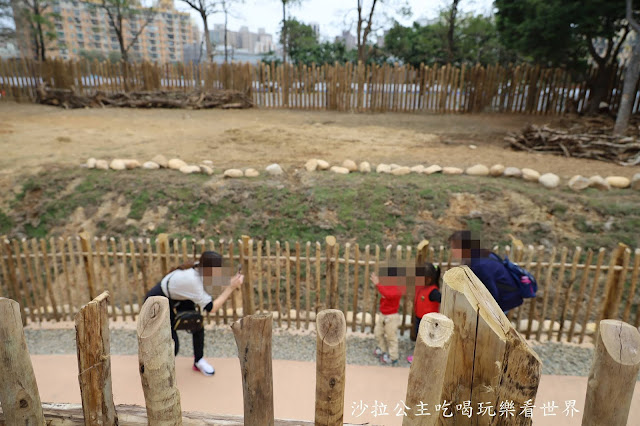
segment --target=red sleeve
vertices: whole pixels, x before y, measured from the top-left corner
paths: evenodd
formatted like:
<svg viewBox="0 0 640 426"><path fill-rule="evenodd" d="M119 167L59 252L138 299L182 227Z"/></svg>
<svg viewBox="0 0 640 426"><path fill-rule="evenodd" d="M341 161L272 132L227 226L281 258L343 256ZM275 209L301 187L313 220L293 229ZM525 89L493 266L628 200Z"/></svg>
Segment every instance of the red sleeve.
<svg viewBox="0 0 640 426"><path fill-rule="evenodd" d="M381 295L388 299L399 298L406 292L406 286L396 286L376 284L377 288Z"/></svg>

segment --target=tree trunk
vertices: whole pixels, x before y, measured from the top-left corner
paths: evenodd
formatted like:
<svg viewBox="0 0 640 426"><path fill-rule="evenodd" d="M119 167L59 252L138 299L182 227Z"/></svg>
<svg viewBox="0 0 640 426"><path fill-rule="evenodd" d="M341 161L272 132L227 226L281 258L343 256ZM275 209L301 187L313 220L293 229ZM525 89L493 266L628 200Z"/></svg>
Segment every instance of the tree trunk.
<svg viewBox="0 0 640 426"><path fill-rule="evenodd" d="M213 62L213 54L210 36L209 31L207 18L206 14L202 13L201 14L201 15L203 22L204 27L205 41L207 60L209 62ZM225 39L226 37L226 25L225 27Z"/></svg>
<svg viewBox="0 0 640 426"><path fill-rule="evenodd" d="M623 90L622 96L613 133L615 135L622 135L627 131L630 115L637 95L636 90L637 85L640 74L640 35L637 35L632 54L629 60L625 74Z"/></svg>
<svg viewBox="0 0 640 426"><path fill-rule="evenodd" d="M458 4L460 0L453 0L449 17L447 37L448 61L450 63L452 63L454 58L454 40L455 20L456 20Z"/></svg>
<svg viewBox="0 0 640 426"><path fill-rule="evenodd" d="M600 107L600 103L603 102L606 97L610 92L610 79L613 68L612 64L608 63L599 64L596 75L590 85L590 90L589 103L587 109L587 114L598 114Z"/></svg>
<svg viewBox="0 0 640 426"><path fill-rule="evenodd" d="M286 11L286 2L285 0L281 0L282 1L283 19L282 35L283 43L283 64L286 64L287 60L287 56L288 50L287 46L288 42L287 38Z"/></svg>
<svg viewBox="0 0 640 426"><path fill-rule="evenodd" d="M225 6L225 10L224 12L225 16L224 29L224 45L225 59L225 63L229 62L228 61L228 48L227 39L228 41L227 35L228 15L228 14Z"/></svg>

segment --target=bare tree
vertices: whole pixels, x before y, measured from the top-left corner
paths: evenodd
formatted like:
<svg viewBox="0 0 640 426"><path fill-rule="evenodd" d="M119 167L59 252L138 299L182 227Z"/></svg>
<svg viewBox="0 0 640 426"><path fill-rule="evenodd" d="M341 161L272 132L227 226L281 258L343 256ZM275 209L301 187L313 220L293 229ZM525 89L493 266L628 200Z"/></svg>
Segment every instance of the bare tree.
<svg viewBox="0 0 640 426"><path fill-rule="evenodd" d="M616 135L622 135L627 131L632 108L637 94L636 89L640 73L640 23L633 17L633 0L626 0L626 18L629 24L636 34L635 42L627 66L625 74L623 90L620 105L618 111L613 133Z"/></svg>
<svg viewBox="0 0 640 426"><path fill-rule="evenodd" d="M357 0L357 26L356 31L358 58L359 61L366 63L367 55L366 45L370 34L372 30L374 13L379 0L372 0L369 8L363 11L365 4L365 0Z"/></svg>
<svg viewBox="0 0 640 426"><path fill-rule="evenodd" d="M34 56L36 60L46 61L47 45L48 41L55 40L56 34L53 21L56 14L49 11L50 5L49 0L15 0L15 10L17 26L23 25L27 27L33 44Z"/></svg>
<svg viewBox="0 0 640 426"><path fill-rule="evenodd" d="M216 2L212 0L181 0L197 12L200 16L202 20L204 28L206 52L207 56L207 61L212 62L214 54L209 32L208 21L208 17L218 11Z"/></svg>
<svg viewBox="0 0 640 426"><path fill-rule="evenodd" d="M450 10L448 11L447 20L448 27L447 36L447 50L448 62L451 63L453 62L455 56L454 35L456 21L460 0L453 0L451 6Z"/></svg>
<svg viewBox="0 0 640 426"><path fill-rule="evenodd" d="M219 3L222 9L224 16L224 47L225 63L228 62L228 36L227 38L228 30L228 17L231 16L233 17L232 12L232 8L234 4L244 3L244 0L219 0Z"/></svg>

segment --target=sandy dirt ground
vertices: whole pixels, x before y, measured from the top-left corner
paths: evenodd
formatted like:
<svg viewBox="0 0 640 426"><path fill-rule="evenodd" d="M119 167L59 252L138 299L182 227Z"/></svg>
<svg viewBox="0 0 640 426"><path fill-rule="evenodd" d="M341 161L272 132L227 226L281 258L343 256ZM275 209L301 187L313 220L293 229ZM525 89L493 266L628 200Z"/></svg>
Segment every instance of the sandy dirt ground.
<svg viewBox="0 0 640 426"><path fill-rule="evenodd" d="M553 172L563 177L581 174L621 175L631 177L637 170L603 162L572 159L540 154L533 155L508 149L503 139L507 132L521 130L527 123L561 125L568 120L560 118L513 115L483 115L362 114L277 110L201 111L177 110L95 109L65 110L60 108L30 104L0 103L0 169L5 176L27 171L33 172L48 164L80 165L90 157L109 159L118 158L135 158L141 161L148 161L156 154L181 158L188 162L211 159L217 167L263 167L274 162L287 166L301 167L308 158L322 158L336 164L348 158L358 161L397 163L402 165L429 164L464 167L479 163L535 168L542 173ZM477 149L468 148L472 143Z"/></svg>

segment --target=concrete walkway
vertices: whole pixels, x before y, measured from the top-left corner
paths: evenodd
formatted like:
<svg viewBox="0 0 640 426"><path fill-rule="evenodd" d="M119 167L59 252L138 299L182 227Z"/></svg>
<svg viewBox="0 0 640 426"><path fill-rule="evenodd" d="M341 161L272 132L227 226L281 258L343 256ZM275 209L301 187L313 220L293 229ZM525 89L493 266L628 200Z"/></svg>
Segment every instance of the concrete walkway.
<svg viewBox="0 0 640 426"><path fill-rule="evenodd" d="M405 399L409 369L378 366L363 366L347 365L346 373L345 422L385 425L402 425L402 416L396 416L396 405ZM243 398L239 362L237 358L208 359L216 369L216 374L210 378L192 370L192 358L178 356L176 360L176 373L183 411L195 411L225 415L243 415ZM307 362L273 360L275 417L280 419L313 420L315 395L315 363ZM533 414L535 425L580 425L584 405L587 377L555 376L543 376L539 389ZM77 357L73 355L31 355L42 402L81 403L77 377ZM137 356L112 356L113 393L116 404L134 404L144 406L144 399L139 377ZM636 387L628 425L640 424L640 382ZM572 418L563 413L567 400L576 400L576 408L580 411ZM558 407L554 412L556 416L545 416L539 407L553 400ZM372 413L376 401L387 406L387 416L376 416ZM436 415L435 408L429 405L428 410L432 415ZM515 416L521 411L517 406Z"/></svg>

